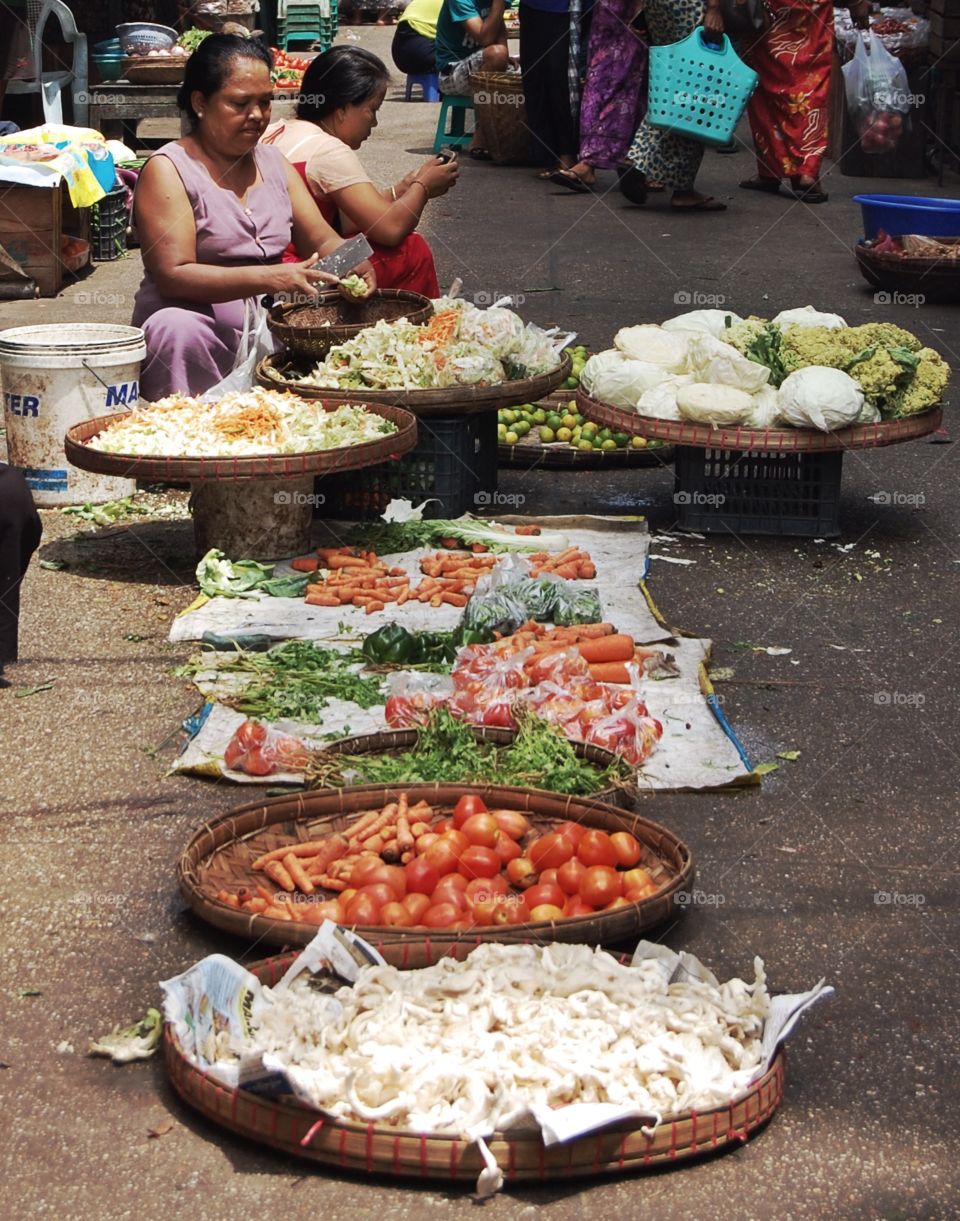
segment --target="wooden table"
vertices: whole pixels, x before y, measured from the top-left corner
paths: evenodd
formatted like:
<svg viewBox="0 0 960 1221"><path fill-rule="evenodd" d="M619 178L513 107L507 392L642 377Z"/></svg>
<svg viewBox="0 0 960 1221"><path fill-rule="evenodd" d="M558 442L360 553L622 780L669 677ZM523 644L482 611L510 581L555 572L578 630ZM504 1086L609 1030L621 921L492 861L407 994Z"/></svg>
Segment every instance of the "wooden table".
<svg viewBox="0 0 960 1221"><path fill-rule="evenodd" d="M140 119L159 118L178 120L181 124L181 133L185 132L184 122L176 102L179 85L139 85L119 81L91 87L88 93L89 126L100 131L108 138L116 137L131 147L135 147L137 123Z"/></svg>

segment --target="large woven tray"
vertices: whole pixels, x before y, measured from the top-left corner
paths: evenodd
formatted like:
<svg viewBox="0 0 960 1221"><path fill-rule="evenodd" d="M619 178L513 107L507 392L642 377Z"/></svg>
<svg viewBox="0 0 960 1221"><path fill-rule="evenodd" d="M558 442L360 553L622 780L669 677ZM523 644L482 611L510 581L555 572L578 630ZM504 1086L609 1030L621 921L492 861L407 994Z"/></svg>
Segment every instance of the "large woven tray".
<svg viewBox="0 0 960 1221"><path fill-rule="evenodd" d="M318 360L323 359L332 347L346 341L381 320L394 321L404 316L413 324L422 324L434 315L431 300L423 295L402 290L377 290L370 297L350 302L337 291L321 293L315 304L276 304L268 315L268 326L278 341L291 351Z"/></svg>
<svg viewBox="0 0 960 1221"><path fill-rule="evenodd" d="M946 259L911 257L880 253L859 244L853 250L861 272L867 282L875 287L905 294L918 298L917 305L927 301L953 303L960 301L960 260L952 261Z"/></svg>
<svg viewBox="0 0 960 1221"><path fill-rule="evenodd" d="M256 376L259 384L274 390L289 390L305 398L320 398L330 402L361 401L366 404L389 404L401 407L418 416L456 416L496 410L521 402L536 401L560 385L569 375L572 360L565 354L557 369L534 378L504 382L497 385L482 387L460 386L415 390L390 389L337 391L303 386L288 375L293 371L309 372L310 362L302 363L285 356L265 357L257 367Z"/></svg>
<svg viewBox="0 0 960 1221"><path fill-rule="evenodd" d="M498 466L531 470L544 469L630 469L668 465L673 459L673 448L662 444L652 449L619 449L607 451L580 451L568 443L560 442L543 444L536 433L532 430L515 445L498 443ZM576 392L560 390L552 393L537 401L535 405L550 409L564 408Z"/></svg>
<svg viewBox="0 0 960 1221"><path fill-rule="evenodd" d="M325 748L328 753L351 756L409 751L415 746L418 735L416 729L398 729L351 736L331 743ZM640 795L639 790L631 785L602 789L590 795L590 800L607 803L630 810ZM593 744L574 741L572 745L577 756L590 762L604 770L613 764L618 756ZM480 742L501 746L509 745L516 737L516 731L509 728L470 726L471 733Z"/></svg>
<svg viewBox="0 0 960 1221"><path fill-rule="evenodd" d="M728 428L652 419L624 411L590 398L584 391L577 390L577 400L582 413L598 423L683 446L755 452L819 452L881 447L915 439L939 429L942 419L942 408L938 406L920 414L907 418L851 427L829 433L808 429L782 428L750 429L739 426Z"/></svg>
<svg viewBox="0 0 960 1221"><path fill-rule="evenodd" d="M676 892L688 889L693 876L692 856L686 845L662 826L602 802L507 786L423 784L403 786L412 804L423 798L433 806L451 809L462 793L479 793L491 808L514 808L525 812L535 825L545 826L568 819L609 831L624 830L633 833L661 863L662 887L653 897L609 911L559 921L455 930L437 930L425 939L423 930L365 925L357 931L377 946L402 941L410 946L404 965L424 965L450 946L487 941L567 941L591 944L616 943L673 918L683 909L674 902ZM287 843L300 842L340 831L357 811L379 807L396 798L401 787L367 786L304 793L245 804L230 814L210 820L193 835L177 865L179 890L196 914L218 928L253 942L285 946L309 943L317 926L250 915L215 899L219 890L253 886L264 877L248 868L257 855Z"/></svg>
<svg viewBox="0 0 960 1221"><path fill-rule="evenodd" d="M294 454L214 458L147 457L106 453L90 448L86 442L127 413L118 413L87 420L70 428L65 436L64 447L67 459L75 466L92 472L144 479L201 481L264 478L280 479L333 473L375 465L413 450L417 441L417 422L410 412L388 404L369 404L368 411L396 423L399 431L386 437L343 448ZM345 399L323 404L326 410L335 411Z"/></svg>
<svg viewBox="0 0 960 1221"><path fill-rule="evenodd" d="M484 1165L476 1145L448 1136L425 1135L409 1131L339 1120L291 1101L279 1101L221 1085L190 1063L169 1023L164 1027L164 1056L172 1085L183 1100L218 1124L261 1145L342 1170L453 1182L471 1189ZM783 1097L785 1064L781 1049L768 1070L730 1105L698 1113L690 1112L666 1118L648 1137L635 1120L617 1124L585 1137L547 1147L536 1129L495 1133L487 1143L502 1170L507 1185L522 1182L551 1183L558 1179L639 1172L700 1157L747 1141L772 1117ZM424 942L413 955L411 942L378 947L388 962L403 969L447 955L462 959L474 945L447 946L438 953ZM294 958L293 953L247 966L266 986L276 985Z"/></svg>

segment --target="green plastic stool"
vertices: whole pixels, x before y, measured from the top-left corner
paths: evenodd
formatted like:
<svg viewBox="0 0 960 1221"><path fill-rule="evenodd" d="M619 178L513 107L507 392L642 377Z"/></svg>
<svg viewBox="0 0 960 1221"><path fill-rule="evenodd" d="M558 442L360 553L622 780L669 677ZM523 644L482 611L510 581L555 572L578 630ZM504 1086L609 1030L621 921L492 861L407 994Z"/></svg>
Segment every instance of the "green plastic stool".
<svg viewBox="0 0 960 1221"><path fill-rule="evenodd" d="M470 144L473 138L473 128L466 132L466 113L474 110L472 97L443 94L442 101L433 148L434 153L439 153L444 144L456 147L464 147ZM450 114L450 129L446 129L448 111Z"/></svg>

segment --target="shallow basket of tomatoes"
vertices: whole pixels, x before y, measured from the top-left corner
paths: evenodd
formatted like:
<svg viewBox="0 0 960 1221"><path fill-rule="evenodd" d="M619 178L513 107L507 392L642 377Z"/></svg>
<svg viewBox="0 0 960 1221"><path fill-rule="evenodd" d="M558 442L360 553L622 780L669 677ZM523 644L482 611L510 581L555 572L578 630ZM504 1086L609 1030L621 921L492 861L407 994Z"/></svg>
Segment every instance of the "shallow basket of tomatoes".
<svg viewBox="0 0 960 1221"><path fill-rule="evenodd" d="M200 827L185 848L177 868L179 890L198 916L216 927L252 941L281 946L308 944L324 917L355 929L375 946L409 942L407 965L423 965L449 945L473 945L485 941L567 941L598 945L626 940L677 915L676 894L688 890L694 874L690 850L679 838L655 822L599 801L507 786L444 784L411 785L403 789L411 809L423 800L434 810L436 821L451 819L458 804L465 813L460 826L438 829L437 838L461 847L454 865L444 872L437 861L446 854L433 841L404 866L368 861L369 875L342 892L351 906L341 907L341 893L319 886L313 896L277 894L276 908L293 914L282 919L238 908L235 899L270 881L252 868L256 859L335 836L356 824L359 812L379 809L399 800L401 787L374 785L310 792L249 803ZM487 819L469 825L469 806L478 802L488 811L511 816L492 821L513 831L529 826L515 841L521 850L494 861L497 851L477 842L491 831ZM410 923L380 920L388 902L390 917L406 901ZM411 881L402 898L386 895L387 887L398 893L397 868ZM415 900L421 892L431 901L425 908ZM361 888L371 903L359 903Z"/></svg>

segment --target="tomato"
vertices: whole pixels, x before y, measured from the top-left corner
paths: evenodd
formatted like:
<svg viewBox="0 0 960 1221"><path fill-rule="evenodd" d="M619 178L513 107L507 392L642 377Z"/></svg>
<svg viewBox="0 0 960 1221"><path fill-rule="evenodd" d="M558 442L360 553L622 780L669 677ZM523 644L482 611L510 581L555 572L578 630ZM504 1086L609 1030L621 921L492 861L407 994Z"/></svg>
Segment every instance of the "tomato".
<svg viewBox="0 0 960 1221"><path fill-rule="evenodd" d="M480 846L470 846L462 855L459 862L459 872L468 879L477 878L492 878L500 872L500 859L492 849Z"/></svg>
<svg viewBox="0 0 960 1221"><path fill-rule="evenodd" d="M656 888L652 876L648 870L642 867L638 867L629 870L622 875L622 883L624 893L632 889L652 887Z"/></svg>
<svg viewBox="0 0 960 1221"><path fill-rule="evenodd" d="M563 918L564 914L562 907L551 904L541 904L530 911L530 920L534 922L547 921L554 921Z"/></svg>
<svg viewBox="0 0 960 1221"><path fill-rule="evenodd" d="M470 846L470 841L462 831L457 829L451 829L443 832L441 838L444 842L448 842L455 848L458 858L466 848Z"/></svg>
<svg viewBox="0 0 960 1221"><path fill-rule="evenodd" d="M507 864L506 871L507 877L512 884L521 888L530 884L537 876L537 871L528 857L519 857Z"/></svg>
<svg viewBox="0 0 960 1221"><path fill-rule="evenodd" d="M583 875L586 871L586 867L576 857L572 857L569 861L565 862L557 872L557 881L561 889L569 896L578 895Z"/></svg>
<svg viewBox="0 0 960 1221"><path fill-rule="evenodd" d="M349 878L351 886L358 888L374 881L373 875L384 867L384 863L378 855L370 853L362 855L353 867Z"/></svg>
<svg viewBox="0 0 960 1221"><path fill-rule="evenodd" d="M244 751L263 744L266 740L267 734L266 727L251 720L245 720L235 732L233 739Z"/></svg>
<svg viewBox="0 0 960 1221"><path fill-rule="evenodd" d="M494 848L501 834L493 817L488 813L478 813L468 818L462 825L460 829L470 844L490 848Z"/></svg>
<svg viewBox="0 0 960 1221"><path fill-rule="evenodd" d="M439 834L444 834L455 829L454 822L452 816L444 819L439 820L433 824L432 829Z"/></svg>
<svg viewBox="0 0 960 1221"><path fill-rule="evenodd" d="M381 864L375 869L371 870L363 885L378 884L386 884L391 888L397 900L402 900L407 891L405 870L401 866Z"/></svg>
<svg viewBox="0 0 960 1221"><path fill-rule="evenodd" d="M489 891L478 893L477 898L471 902L471 911L476 923L482 925L503 925L511 922L511 905L508 896Z"/></svg>
<svg viewBox="0 0 960 1221"><path fill-rule="evenodd" d="M455 827L459 829L473 815L487 812L487 807L482 798L473 794L465 794L458 800L453 812L453 822Z"/></svg>
<svg viewBox="0 0 960 1221"><path fill-rule="evenodd" d="M392 695L387 699L385 707L385 718L389 726L396 728L407 728L419 723L419 718L410 699L400 696Z"/></svg>
<svg viewBox="0 0 960 1221"><path fill-rule="evenodd" d="M243 764L243 770L252 776L266 776L274 769L274 758L267 758L263 751L256 746L247 751Z"/></svg>
<svg viewBox="0 0 960 1221"><path fill-rule="evenodd" d="M440 877L456 872L461 853L457 851L455 845L447 841L445 837L439 837L427 850L422 859L435 868Z"/></svg>
<svg viewBox="0 0 960 1221"><path fill-rule="evenodd" d="M538 880L541 883L557 883L558 875L558 869L554 868L549 868L541 871Z"/></svg>
<svg viewBox="0 0 960 1221"><path fill-rule="evenodd" d="M442 903L429 907L423 914L420 923L431 928L450 928L460 919L460 913L457 907L450 903Z"/></svg>
<svg viewBox="0 0 960 1221"><path fill-rule="evenodd" d="M632 834L625 832L616 832L611 835L610 839L616 852L618 866L623 869L629 869L636 865L641 858L643 850L641 844Z"/></svg>
<svg viewBox="0 0 960 1221"><path fill-rule="evenodd" d="M431 905L437 905L443 903L450 903L460 911L466 910L470 904L465 892L466 880L458 874L453 874L442 878L430 896ZM463 882L462 886L455 885L458 882Z"/></svg>
<svg viewBox="0 0 960 1221"><path fill-rule="evenodd" d="M501 699L487 705L482 714L481 722L482 726L515 729L516 723L510 702L505 699Z"/></svg>
<svg viewBox="0 0 960 1221"><path fill-rule="evenodd" d="M630 903L635 903L644 901L655 893L657 888L654 886L638 887L625 890L624 895L625 899Z"/></svg>
<svg viewBox="0 0 960 1221"><path fill-rule="evenodd" d="M349 925L370 925L378 923L380 915L380 906L371 895L358 893L347 905L344 915L345 923Z"/></svg>
<svg viewBox="0 0 960 1221"><path fill-rule="evenodd" d="M427 895L411 892L406 895L402 901L402 905L408 912L411 918L412 924L418 924L423 914L431 905L431 900Z"/></svg>
<svg viewBox="0 0 960 1221"><path fill-rule="evenodd" d="M435 844L440 840L441 836L433 832L428 832L417 838L415 842L415 847L418 854L423 855Z"/></svg>
<svg viewBox="0 0 960 1221"><path fill-rule="evenodd" d="M622 895L617 897L605 906L603 910L607 911L630 906L630 901Z"/></svg>
<svg viewBox="0 0 960 1221"><path fill-rule="evenodd" d="M578 895L569 898L564 906L564 916L569 918L586 915L592 915L595 910Z"/></svg>
<svg viewBox="0 0 960 1221"><path fill-rule="evenodd" d="M615 867L618 862L617 852L609 836L605 832L591 829L584 832L577 849L577 857L585 866L600 866Z"/></svg>
<svg viewBox="0 0 960 1221"><path fill-rule="evenodd" d="M614 868L598 865L588 867L581 880L580 895L584 901L594 907L604 907L621 895L621 876Z"/></svg>
<svg viewBox="0 0 960 1221"><path fill-rule="evenodd" d="M379 908L386 904L400 901L394 889L385 883L366 884L359 889L357 897L366 895L372 898Z"/></svg>
<svg viewBox="0 0 960 1221"><path fill-rule="evenodd" d="M465 894L471 902L489 895L506 895L508 891L508 883L501 873L491 878L476 878L466 883Z"/></svg>
<svg viewBox="0 0 960 1221"><path fill-rule="evenodd" d="M505 836L518 841L529 831L529 822L525 816L518 811L503 809L490 812L498 828Z"/></svg>
<svg viewBox="0 0 960 1221"><path fill-rule="evenodd" d="M313 918L312 922L321 923L325 918L340 924L344 918L343 906L339 900L328 900L309 905L309 909Z"/></svg>
<svg viewBox="0 0 960 1221"><path fill-rule="evenodd" d="M411 927L414 922L410 913L401 902L386 903L381 909L380 916L380 923L390 927Z"/></svg>
<svg viewBox="0 0 960 1221"><path fill-rule="evenodd" d="M529 911L540 905L552 905L562 909L567 897L560 887L555 883L551 884L541 882L530 887L524 892L523 899Z"/></svg>
<svg viewBox="0 0 960 1221"><path fill-rule="evenodd" d="M528 850L528 855L535 868L539 869L552 868L558 868L574 855L574 846L570 839L557 833L550 833L535 841Z"/></svg>
<svg viewBox="0 0 960 1221"><path fill-rule="evenodd" d="M407 892L413 892L431 895L440 880L440 875L434 867L423 857L417 857L412 860L404 867L406 876Z"/></svg>
<svg viewBox="0 0 960 1221"><path fill-rule="evenodd" d="M496 843L494 849L503 865L521 857L523 850L517 842L504 834L501 833Z"/></svg>
<svg viewBox="0 0 960 1221"><path fill-rule="evenodd" d="M244 758L248 750L239 744L236 735L230 741L224 753L224 763L227 768L234 769Z"/></svg>
<svg viewBox="0 0 960 1221"><path fill-rule="evenodd" d="M340 893L339 900L342 909L345 911L347 906L352 899L358 892L356 887L350 887Z"/></svg>
<svg viewBox="0 0 960 1221"><path fill-rule="evenodd" d="M584 834L586 829L579 824L571 821L565 821L555 828L556 832L571 839L574 844L578 845Z"/></svg>

